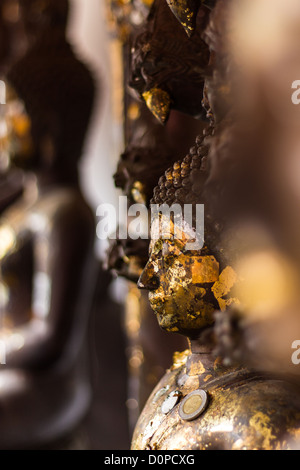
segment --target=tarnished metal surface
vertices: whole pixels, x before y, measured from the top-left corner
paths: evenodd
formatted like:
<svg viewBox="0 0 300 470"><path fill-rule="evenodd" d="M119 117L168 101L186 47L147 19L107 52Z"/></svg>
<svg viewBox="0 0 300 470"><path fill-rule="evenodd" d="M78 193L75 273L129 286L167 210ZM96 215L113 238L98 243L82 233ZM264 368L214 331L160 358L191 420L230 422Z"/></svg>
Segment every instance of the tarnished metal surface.
<svg viewBox="0 0 300 470"><path fill-rule="evenodd" d="M149 399L141 415L135 430L132 443L132 450L146 449L153 450L215 450L220 449L231 450L255 450L288 449L292 447L297 437L297 430L300 417L300 404L295 391L283 382L253 375L245 369L223 368L219 366L219 362L206 355L197 355L193 356L193 361L202 364L203 372L193 376L191 369L184 365L167 372L155 389ZM167 396L174 390L180 390L184 399L189 393L200 388L206 390L208 397L207 409L196 419L189 422L182 420L179 414L180 401L167 415L163 414L161 407Z"/></svg>

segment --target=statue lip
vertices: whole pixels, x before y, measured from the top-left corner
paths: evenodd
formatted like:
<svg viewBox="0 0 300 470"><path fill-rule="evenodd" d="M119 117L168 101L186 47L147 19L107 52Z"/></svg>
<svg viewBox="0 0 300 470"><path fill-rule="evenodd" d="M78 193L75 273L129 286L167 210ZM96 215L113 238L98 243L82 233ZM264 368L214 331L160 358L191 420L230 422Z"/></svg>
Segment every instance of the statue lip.
<svg viewBox="0 0 300 470"><path fill-rule="evenodd" d="M170 295L158 292L150 292L149 295L149 300L150 304L154 311L155 310L161 310L164 306L167 301L171 299L171 297Z"/></svg>
<svg viewBox="0 0 300 470"><path fill-rule="evenodd" d="M151 297L149 296L150 305L153 307L157 308L162 306L164 303L164 302L161 298L157 297Z"/></svg>

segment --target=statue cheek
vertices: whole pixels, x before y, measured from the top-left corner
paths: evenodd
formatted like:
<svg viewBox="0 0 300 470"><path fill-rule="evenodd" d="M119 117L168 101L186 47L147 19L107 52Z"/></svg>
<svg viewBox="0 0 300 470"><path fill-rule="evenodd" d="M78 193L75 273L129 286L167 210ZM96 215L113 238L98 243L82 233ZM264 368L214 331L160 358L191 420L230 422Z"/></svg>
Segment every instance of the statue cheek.
<svg viewBox="0 0 300 470"><path fill-rule="evenodd" d="M213 304L204 302L203 303L201 307L198 311L197 314L198 314L197 318L197 322L199 327L202 327L210 325L214 323L214 317L213 315L215 311L215 308Z"/></svg>
<svg viewBox="0 0 300 470"><path fill-rule="evenodd" d="M173 295L173 312L180 320L184 324L186 328L194 328L196 323L195 323L198 318L202 318L206 317L206 311L210 312L215 309L210 305L204 297L206 296L206 290L198 287L196 287L190 284L187 288L183 286L178 289Z"/></svg>
<svg viewBox="0 0 300 470"><path fill-rule="evenodd" d="M181 323L184 328L191 330L200 329L208 326L214 323L214 319L213 315L215 311L214 305L205 301L201 300L197 301L191 299L190 304L185 306L187 308L181 310L182 314L181 319Z"/></svg>
<svg viewBox="0 0 300 470"><path fill-rule="evenodd" d="M163 284L166 288L166 292L173 293L179 292L180 293L183 289L185 294L188 287L191 282L191 278L189 273L187 270L185 265L178 260L168 269L168 270L164 278Z"/></svg>

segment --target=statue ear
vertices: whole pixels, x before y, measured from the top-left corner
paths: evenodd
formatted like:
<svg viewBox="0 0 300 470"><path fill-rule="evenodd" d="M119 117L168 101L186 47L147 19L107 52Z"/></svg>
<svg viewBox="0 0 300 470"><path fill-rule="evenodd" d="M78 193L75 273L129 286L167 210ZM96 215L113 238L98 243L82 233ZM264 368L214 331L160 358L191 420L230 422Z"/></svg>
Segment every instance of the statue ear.
<svg viewBox="0 0 300 470"><path fill-rule="evenodd" d="M192 35L195 29L196 25L196 19L198 11L201 5L201 0L166 0L169 6L173 13L182 25L186 32L188 36Z"/></svg>

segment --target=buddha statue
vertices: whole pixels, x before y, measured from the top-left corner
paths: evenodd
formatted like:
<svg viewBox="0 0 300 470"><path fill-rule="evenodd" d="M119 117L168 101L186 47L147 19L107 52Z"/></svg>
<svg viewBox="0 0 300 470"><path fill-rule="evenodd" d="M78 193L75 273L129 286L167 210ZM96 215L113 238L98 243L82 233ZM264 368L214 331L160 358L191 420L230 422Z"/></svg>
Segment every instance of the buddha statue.
<svg viewBox="0 0 300 470"><path fill-rule="evenodd" d="M148 294L138 290L136 284L148 258L149 238L121 239L117 235L110 241L106 259L106 267L116 275L126 280L127 294L124 309L124 321L127 343L128 373L128 413L130 430L133 431L138 417L155 384L159 381L172 358L173 352L186 346L186 340L178 335L170 336L159 329L148 301ZM127 198L128 207L138 203L148 207L159 176L185 152L189 145L203 128L203 123L172 109L165 127L155 118L146 105L130 88L125 86L121 110L123 126L124 148L119 160L114 178L115 184ZM153 0L132 0L125 2L111 0L109 3L112 15L109 19L112 24L111 36L115 42L116 35L122 54L113 56L117 61L116 70L120 67L124 70L123 80L114 86L119 90L129 81L130 73L131 46L137 36L144 28L144 24L151 8ZM163 5L165 11L177 29L181 29L166 5ZM148 218L146 214L142 221L146 233L148 230ZM129 224L134 220L134 216L126 219L124 215L124 225ZM185 40L186 36L184 31L180 31Z"/></svg>
<svg viewBox="0 0 300 470"><path fill-rule="evenodd" d="M145 403L154 386L161 378L175 351L186 346L184 338L178 335L170 336L160 330L151 310L146 292L138 291L136 284L148 259L149 238L133 240L132 238L111 240L107 256L107 265L110 270L129 281L128 286L129 292L126 303L125 316L125 323L128 342L128 359L130 376L129 385L129 402L137 406L129 408L129 416L132 430ZM201 128L201 123L182 113L172 111L168 121L164 127L155 119L143 102L128 97L126 101L130 103L125 114L125 140L127 144L125 150L120 158L115 176L115 185L122 190L122 194L127 197L128 208L134 204L141 204L148 209L153 190L160 175L185 152L189 141L195 138ZM145 231L149 230L147 215L143 221L145 225ZM132 111L137 109L139 111L137 116Z"/></svg>
<svg viewBox="0 0 300 470"><path fill-rule="evenodd" d="M160 325L165 331L185 335L189 342L189 350L174 356L174 363L154 389L139 419L133 437L132 450L256 450L287 449L292 447L297 435L300 416L300 402L299 387L278 377L249 369L241 362L228 365L215 355L216 339L214 330L215 312L220 310L220 315L241 302L234 295L234 289L239 280L237 274L228 261L230 257L220 242L221 225L209 212L205 213L204 243L196 244L198 230L196 217L178 222L177 217L168 217L161 209L152 219L151 241L149 259L139 281L139 288L148 290L150 303ZM189 203L195 208L197 204L205 204L205 184L209 177L209 154L210 139L205 131L203 138L199 137L188 155L180 162L174 164L160 180L152 201L155 206L165 204L182 208Z"/></svg>
<svg viewBox="0 0 300 470"><path fill-rule="evenodd" d="M20 23L20 9L18 0L11 1L5 0L1 0L0 5L0 75L2 76L7 70L11 63L23 53L25 48L23 29Z"/></svg>
<svg viewBox="0 0 300 470"><path fill-rule="evenodd" d="M94 81L87 67L77 59L63 35L53 32L50 42L49 34L41 35L24 57L11 68L6 79L7 89L6 120L8 132L7 151L14 166L23 170L25 177L24 194L0 216L0 259L1 313L0 340L1 348L0 385L0 449L36 448L52 442L73 431L88 409L91 396L91 388L86 360L85 333L90 311L94 274L94 242L95 226L94 217L80 189L78 174L78 167L92 110L94 95Z"/></svg>
<svg viewBox="0 0 300 470"><path fill-rule="evenodd" d="M42 37L46 40L46 36L51 41L51 34L65 36L69 17L69 0L36 0L18 0L20 15L20 23L23 30L24 40L27 50L31 47Z"/></svg>
<svg viewBox="0 0 300 470"><path fill-rule="evenodd" d="M22 171L9 167L9 159L6 150L5 139L6 141L5 122L6 85L3 79L5 74L13 62L15 62L21 55L25 53L26 48L24 38L24 32L21 24L19 2L18 0L11 1L7 0L1 0L0 3L0 92L0 124L1 128L0 139L0 213L2 212L22 194L23 184Z"/></svg>
<svg viewBox="0 0 300 470"><path fill-rule="evenodd" d="M3 81L10 68L15 63L26 54L28 50L37 40L42 35L49 38L49 29L55 36L58 34L65 35L69 11L69 4L68 0L48 0L44 1L28 0L0 0L0 79L3 79L1 83L0 118L3 123L0 139L0 213L4 210L22 194L23 188L23 183L22 170L15 167L10 161L7 154L5 142L6 136L4 129L6 128L4 115L5 104L1 104L6 100L6 90Z"/></svg>
<svg viewBox="0 0 300 470"><path fill-rule="evenodd" d="M0 52L0 75L3 76L16 61L21 58L41 35L45 36L50 31L55 33L60 30L63 35L65 34L69 15L69 0L0 0L0 35L1 39Z"/></svg>
<svg viewBox="0 0 300 470"><path fill-rule="evenodd" d="M209 60L209 53L207 45L202 38L202 34L208 22L210 11L205 5L200 7L197 18L197 27L192 37L189 38L168 7L166 1L154 0L148 17L141 31L134 40L131 50L130 85L137 94L147 105L156 118L163 124L167 122L171 110L176 110L205 121L206 116L202 106L202 93L206 70Z"/></svg>
<svg viewBox="0 0 300 470"><path fill-rule="evenodd" d="M189 142L194 139L203 127L201 123L182 113L172 111L168 121L164 127L154 118L144 103L139 102L139 114L135 121L126 126L130 129L125 134L127 145L120 157L114 179L116 187L121 189L123 195L127 197L128 207L134 204L141 204L149 208L153 191L160 175L185 152ZM124 240L112 240L108 255L108 267L120 275L128 278L136 283L148 258L149 239L141 239L135 240L128 239ZM148 229L148 222L146 218L145 222L146 232ZM130 121L130 110L125 119Z"/></svg>

